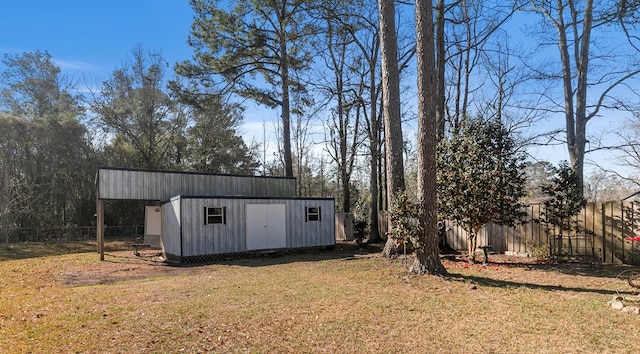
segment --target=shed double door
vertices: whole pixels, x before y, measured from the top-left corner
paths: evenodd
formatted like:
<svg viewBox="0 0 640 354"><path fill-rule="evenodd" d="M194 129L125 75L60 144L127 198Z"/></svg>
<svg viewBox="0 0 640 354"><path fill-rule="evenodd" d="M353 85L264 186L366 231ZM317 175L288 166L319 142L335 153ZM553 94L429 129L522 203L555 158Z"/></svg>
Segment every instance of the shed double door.
<svg viewBox="0 0 640 354"><path fill-rule="evenodd" d="M273 249L286 247L286 227L285 204L246 204L246 240L247 250Z"/></svg>

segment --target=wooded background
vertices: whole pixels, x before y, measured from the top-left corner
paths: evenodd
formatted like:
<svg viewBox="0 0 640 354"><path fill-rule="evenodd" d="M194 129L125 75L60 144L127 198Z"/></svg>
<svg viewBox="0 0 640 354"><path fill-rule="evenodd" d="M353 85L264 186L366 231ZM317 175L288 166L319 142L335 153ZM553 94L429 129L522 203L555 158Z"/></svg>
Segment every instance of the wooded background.
<svg viewBox="0 0 640 354"><path fill-rule="evenodd" d="M0 78L0 228L38 230L87 226L95 222L94 177L98 166L296 177L298 196L335 197L338 211L352 214L355 222L365 220L376 231L379 211L389 209L388 183L401 179L409 195L417 195L418 165L416 119L417 77L415 3L407 2L350 0L346 1L287 0L278 2L228 1L226 7L215 1L193 0L194 21L188 44L194 49L193 59L169 64L155 48L135 47L109 75L88 83L63 71L45 47L22 53L5 53ZM435 74L438 139L450 139L470 116L502 123L527 155L527 197L537 197L539 183L547 178L550 156L536 154L540 146L560 148L585 180L585 195L592 201L618 200L640 187L635 171L639 165L640 110L637 99L640 10L639 2L596 2L592 0L531 1L435 1L433 9L435 62L425 72ZM392 105L384 100L380 28L396 29L388 48L396 48L399 96ZM275 140L247 141L242 124L248 113L247 108L258 106L275 114L279 121L263 126L264 136L273 133ZM144 205L114 201L105 220L110 225L133 225L141 222ZM391 139L384 129L402 127L402 137ZM397 176L391 176L386 169L404 162ZM380 25L397 18L397 27ZM394 144L394 159L385 155ZM381 17L379 4L390 12ZM370 239L379 240L379 233L371 232Z"/></svg>

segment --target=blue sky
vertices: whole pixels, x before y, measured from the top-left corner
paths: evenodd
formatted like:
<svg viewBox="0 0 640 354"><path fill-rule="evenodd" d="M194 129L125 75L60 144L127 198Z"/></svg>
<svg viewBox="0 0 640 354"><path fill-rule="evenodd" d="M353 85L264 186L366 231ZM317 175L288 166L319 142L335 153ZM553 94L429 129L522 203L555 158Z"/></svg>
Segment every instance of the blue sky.
<svg viewBox="0 0 640 354"><path fill-rule="evenodd" d="M3 2L0 14L0 54L16 54L38 50L48 50L65 73L88 73L104 79L115 69L121 67L138 43L148 50L160 52L170 64L190 58L192 51L186 42L193 19L193 13L188 0L115 0L102 1L84 0L17 0Z"/></svg>
<svg viewBox="0 0 640 354"><path fill-rule="evenodd" d="M90 85L106 80L113 71L129 61L133 48L139 44L146 50L160 52L172 67L177 62L190 59L193 52L187 41L194 15L188 0L14 0L3 2L0 14L0 56L47 50L64 73L69 75L83 83L85 75ZM241 131L247 142L263 140L263 130L267 130L268 140L273 139L274 125L280 114L274 110L266 110L250 102L245 102L248 108ZM269 145L270 150L276 147L272 141ZM5 69L0 61L0 71ZM171 77L172 72L168 72L166 76Z"/></svg>
<svg viewBox="0 0 640 354"><path fill-rule="evenodd" d="M186 42L193 19L193 13L188 0L5 0L0 11L0 55L47 50L65 73L81 80L84 75L97 78L98 82L106 79L114 69L119 68L129 60L132 49L139 44L146 50L159 51L170 64L191 58L192 50ZM246 101L247 109L242 134L248 142L252 140L262 142L265 128L269 139L273 139L274 124L279 120L279 113L274 110L267 110ZM553 162L568 158L565 147L558 147L549 152L549 148L533 149L533 154ZM611 118L606 118L597 122L605 127L611 127ZM270 150L275 148L275 143L271 142ZM4 69L0 62L0 72Z"/></svg>

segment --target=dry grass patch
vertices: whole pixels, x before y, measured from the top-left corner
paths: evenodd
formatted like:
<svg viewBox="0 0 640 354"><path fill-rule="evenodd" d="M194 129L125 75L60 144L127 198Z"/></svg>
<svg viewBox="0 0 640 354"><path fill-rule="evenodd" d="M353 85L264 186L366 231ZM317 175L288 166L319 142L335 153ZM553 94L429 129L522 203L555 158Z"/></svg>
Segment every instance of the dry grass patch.
<svg viewBox="0 0 640 354"><path fill-rule="evenodd" d="M416 276L406 274L403 260L388 261L371 252L370 257L345 258L359 251L350 245L338 245L334 251L269 258L243 259L193 267L173 267L160 264L147 257L134 257L130 251L107 253L105 262L99 262L96 252L1 261L0 266L0 351L61 353L78 352L130 353L201 352L231 352L398 353L411 352L449 353L478 352L508 353L525 352L548 353L630 353L640 351L636 331L640 324L640 316L612 310L606 304L616 292L630 293L633 289L616 277L621 268L607 266L600 272L588 268L527 265L469 265L463 262L445 261L450 277Z"/></svg>

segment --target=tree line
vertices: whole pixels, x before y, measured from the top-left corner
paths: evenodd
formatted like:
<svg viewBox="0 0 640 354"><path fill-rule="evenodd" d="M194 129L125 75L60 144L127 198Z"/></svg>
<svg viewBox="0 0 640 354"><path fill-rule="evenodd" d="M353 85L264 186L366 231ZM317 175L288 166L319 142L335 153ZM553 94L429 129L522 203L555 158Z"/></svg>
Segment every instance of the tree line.
<svg viewBox="0 0 640 354"><path fill-rule="evenodd" d="M410 3L389 1L339 0L229 1L191 0L195 18L187 42L193 49L193 58L179 63L167 63L159 53L135 47L126 63L93 88L81 95L78 79L65 76L46 50L4 56L0 101L0 162L2 169L1 225L28 226L86 225L93 223L93 176L98 165L220 173L296 176L299 195L336 196L339 211L354 213L369 225L366 237L373 242L380 240L377 224L379 210L392 209L396 193L406 189L419 200L423 211L436 210L435 191L435 143L461 138L475 120L489 125L496 123L515 140L515 154L537 144L563 144L582 182L586 154L591 150L620 149L633 165L636 136L625 134L625 143L612 147L587 130L587 124L604 114L623 113L638 116L631 89L640 69L636 60L638 7L635 1L596 3L592 0L516 1L441 0ZM263 144L243 141L240 130L246 99L280 113L277 153L270 159ZM523 33L535 46L527 48L514 39L514 21L530 20ZM324 126L323 137L312 136L308 126L316 121ZM435 217L429 214L423 227L435 234ZM109 216L114 223L127 222L129 213ZM319 142L325 150L321 155L310 147ZM616 40L601 41L613 32Z"/></svg>

